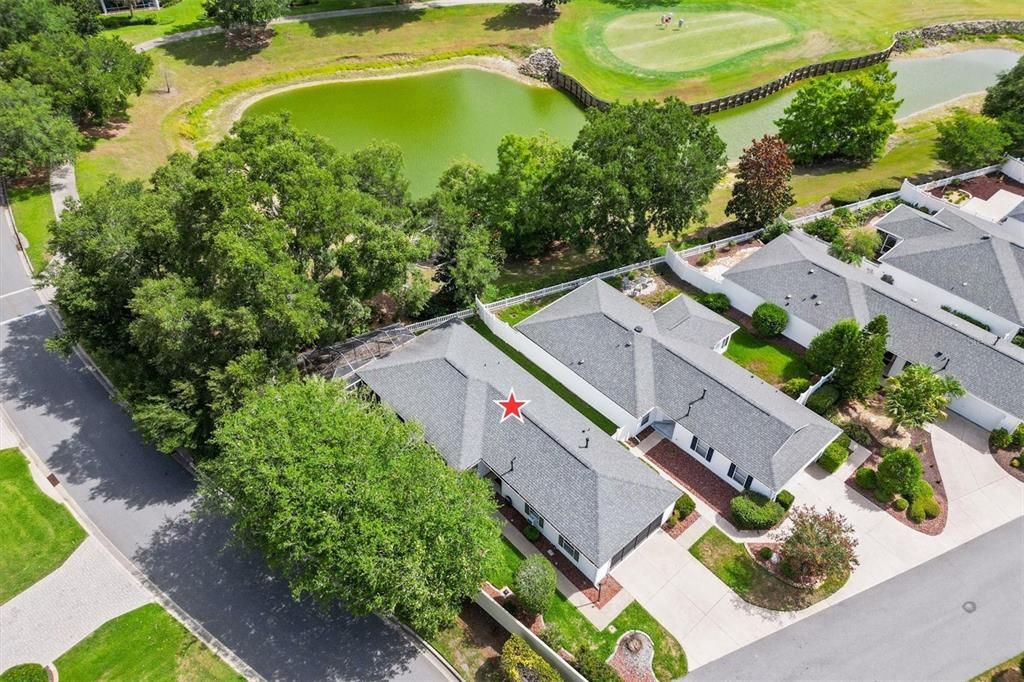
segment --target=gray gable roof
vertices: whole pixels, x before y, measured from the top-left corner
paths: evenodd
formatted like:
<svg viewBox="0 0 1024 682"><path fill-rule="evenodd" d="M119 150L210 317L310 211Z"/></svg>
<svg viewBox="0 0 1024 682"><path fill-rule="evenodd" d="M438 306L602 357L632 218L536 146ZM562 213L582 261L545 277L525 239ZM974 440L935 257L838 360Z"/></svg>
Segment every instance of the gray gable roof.
<svg viewBox="0 0 1024 682"><path fill-rule="evenodd" d="M905 238L882 256L880 260L984 308L1008 320L1024 325L1024 269L1021 265L1024 249L981 228L974 222L944 208L933 217L906 206L899 206L878 222L876 228ZM913 221L939 227L938 231L925 234L923 229L905 230ZM905 236L899 232L909 233L913 236Z"/></svg>
<svg viewBox="0 0 1024 682"><path fill-rule="evenodd" d="M912 362L926 364L948 372L960 380L968 392L1018 418L1024 417L1024 350L976 326L938 309L926 309L904 292L873 277L866 271L842 262L828 255L826 245L801 232L795 231L775 239L728 272L725 277L767 300L784 307L792 314L821 329L850 316L848 311L853 309L851 291L863 297L869 318L883 313L887 316L890 335L888 347L899 356ZM824 301L820 307L807 304L816 297ZM834 285L837 280L848 284L841 288ZM867 319L857 315L858 322ZM787 300L782 291L791 295Z"/></svg>
<svg viewBox="0 0 1024 682"><path fill-rule="evenodd" d="M678 338L663 329L644 307L599 280L594 280L517 325L518 330L637 418L656 406L766 485L779 489L839 434L836 427L708 347Z"/></svg>
<svg viewBox="0 0 1024 682"><path fill-rule="evenodd" d="M436 329L356 371L365 384L404 419L421 422L425 435L451 466L462 469L471 467L481 460L497 473L597 567L605 563L679 497L678 490L629 453L494 346L462 322L454 323ZM505 398L512 387L518 398L531 400L523 410L524 424L512 419L500 422L502 409L492 401Z"/></svg>

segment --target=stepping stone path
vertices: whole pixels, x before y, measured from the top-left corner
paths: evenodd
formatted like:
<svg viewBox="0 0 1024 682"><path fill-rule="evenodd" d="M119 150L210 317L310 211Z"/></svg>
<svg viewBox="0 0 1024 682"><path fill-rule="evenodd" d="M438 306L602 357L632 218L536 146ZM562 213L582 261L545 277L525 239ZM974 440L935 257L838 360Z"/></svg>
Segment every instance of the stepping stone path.
<svg viewBox="0 0 1024 682"><path fill-rule="evenodd" d="M652 667L654 648L652 640L645 632L634 630L625 633L618 641L614 653L608 661L609 665L618 673L624 682L657 682Z"/></svg>

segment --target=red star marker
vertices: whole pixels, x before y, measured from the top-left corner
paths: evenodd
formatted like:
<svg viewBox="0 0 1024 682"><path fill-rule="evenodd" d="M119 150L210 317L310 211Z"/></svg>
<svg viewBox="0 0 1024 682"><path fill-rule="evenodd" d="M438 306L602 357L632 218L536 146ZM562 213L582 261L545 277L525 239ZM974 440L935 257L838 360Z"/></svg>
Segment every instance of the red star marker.
<svg viewBox="0 0 1024 682"><path fill-rule="evenodd" d="M518 400L515 395L514 389L510 389L508 398L504 400L493 400L494 403L502 407L504 411L500 421L502 423L510 417L514 417L523 423L524 421L521 411L524 406L528 404L531 400Z"/></svg>

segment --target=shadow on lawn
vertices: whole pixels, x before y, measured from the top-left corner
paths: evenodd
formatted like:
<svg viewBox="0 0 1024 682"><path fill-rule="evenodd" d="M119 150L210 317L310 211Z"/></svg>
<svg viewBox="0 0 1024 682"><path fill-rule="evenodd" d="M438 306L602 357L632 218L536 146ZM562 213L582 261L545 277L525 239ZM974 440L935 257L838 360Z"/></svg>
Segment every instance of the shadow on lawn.
<svg viewBox="0 0 1024 682"><path fill-rule="evenodd" d="M519 5L508 5L499 13L486 19L483 23L485 28L492 31L527 29L534 29L549 25L558 17L557 13L532 5L517 4Z"/></svg>
<svg viewBox="0 0 1024 682"><path fill-rule="evenodd" d="M425 14L425 10L419 9L405 9L400 6L392 11L383 13L304 22L309 26L314 36L319 38L334 35L349 35L360 36L368 34L377 34L400 29L406 25L420 21Z"/></svg>

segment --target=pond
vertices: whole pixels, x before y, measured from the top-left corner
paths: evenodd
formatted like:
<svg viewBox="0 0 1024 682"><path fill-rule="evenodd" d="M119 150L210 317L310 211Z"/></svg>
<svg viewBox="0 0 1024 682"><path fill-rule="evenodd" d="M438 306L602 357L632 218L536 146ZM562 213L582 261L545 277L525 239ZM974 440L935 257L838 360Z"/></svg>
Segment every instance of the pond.
<svg viewBox="0 0 1024 682"><path fill-rule="evenodd" d="M897 96L904 100L896 114L899 119L967 94L982 91L994 83L998 74L1013 67L1022 55L1014 51L1002 49L976 49L968 51L927 58L896 59L889 62L891 68L896 74ZM773 121L781 117L785 108L793 99L798 88L792 88L755 104L742 107L711 117L728 146L730 160L738 158L743 148L762 135L777 131Z"/></svg>
<svg viewBox="0 0 1024 682"><path fill-rule="evenodd" d="M496 146L505 134L535 135L543 131L567 143L572 141L585 120L582 112L566 95L549 88L531 86L499 74L472 68L457 68L426 74L315 85L281 92L252 104L245 116L290 111L295 125L321 135L342 151L353 151L375 140L395 141L402 150L413 196L422 197L433 189L440 175L452 160L471 159L492 170L496 165ZM896 73L897 95L904 100L896 116L907 116L968 93L979 92L995 82L997 74L1012 67L1021 55L1005 49L977 49L938 57L894 60L889 64ZM766 100L712 117L733 159L755 138L775 130L774 122L797 92L795 87Z"/></svg>
<svg viewBox="0 0 1024 682"><path fill-rule="evenodd" d="M497 147L504 134L536 135L543 131L564 142L572 142L584 122L583 112L572 100L552 88L530 86L503 75L472 68L459 68L418 75L317 85L286 91L257 101L246 112L246 116L288 110L297 126L323 136L342 151L354 151L375 140L396 142L402 150L411 191L417 197L431 193L441 173L453 160L470 159L492 170L497 165Z"/></svg>

